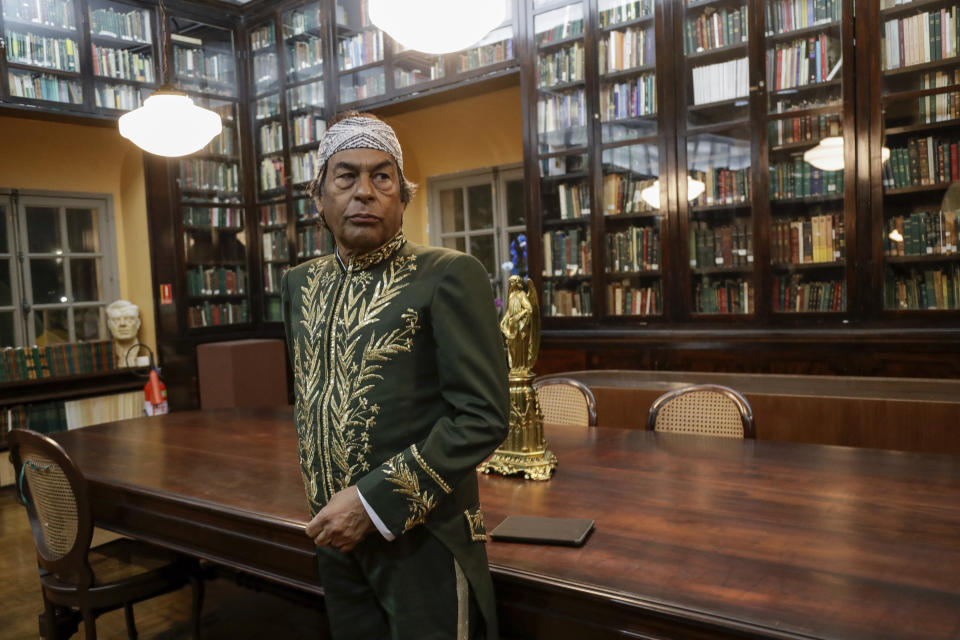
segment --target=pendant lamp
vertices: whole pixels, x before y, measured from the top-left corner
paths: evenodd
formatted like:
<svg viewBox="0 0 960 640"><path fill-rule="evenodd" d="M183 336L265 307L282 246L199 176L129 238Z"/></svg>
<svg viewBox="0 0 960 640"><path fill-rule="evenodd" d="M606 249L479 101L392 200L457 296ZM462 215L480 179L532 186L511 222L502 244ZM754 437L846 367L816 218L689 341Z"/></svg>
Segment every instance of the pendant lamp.
<svg viewBox="0 0 960 640"><path fill-rule="evenodd" d="M219 114L196 105L186 93L172 86L169 76L169 67L166 63L166 16L164 2L159 2L161 31L161 51L160 62L163 84L147 97L142 106L121 116L119 120L119 130L121 135L149 153L169 157L179 157L199 151L222 131L222 122Z"/></svg>
<svg viewBox="0 0 960 640"><path fill-rule="evenodd" d="M827 171L838 171L844 169L843 136L830 136L822 139L818 145L804 152L803 159L815 168ZM881 161L886 162L890 156L890 149L884 146L881 150Z"/></svg>
<svg viewBox="0 0 960 640"><path fill-rule="evenodd" d="M660 209L660 191L659 180L655 180L652 184L641 190L641 196L642 200L655 209ZM694 200L704 193L705 189L705 183L699 180L688 177L687 181L688 195L688 201Z"/></svg>
<svg viewBox="0 0 960 640"><path fill-rule="evenodd" d="M506 0L382 0L369 0L369 14L372 22L404 47L430 54L439 55L462 50L477 42L506 19L507 11Z"/></svg>

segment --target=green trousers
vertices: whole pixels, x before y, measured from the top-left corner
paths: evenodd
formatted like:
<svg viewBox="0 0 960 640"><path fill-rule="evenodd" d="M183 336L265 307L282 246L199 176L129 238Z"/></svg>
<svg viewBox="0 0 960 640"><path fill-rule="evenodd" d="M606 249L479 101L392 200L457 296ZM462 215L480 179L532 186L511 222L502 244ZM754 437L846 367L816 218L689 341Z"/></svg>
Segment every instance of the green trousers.
<svg viewBox="0 0 960 640"><path fill-rule="evenodd" d="M475 640L485 637L483 620L467 581L449 550L421 525L392 541L386 541L377 531L371 534L351 552L343 553L327 548L317 548L319 575L325 593L326 607L333 640Z"/></svg>

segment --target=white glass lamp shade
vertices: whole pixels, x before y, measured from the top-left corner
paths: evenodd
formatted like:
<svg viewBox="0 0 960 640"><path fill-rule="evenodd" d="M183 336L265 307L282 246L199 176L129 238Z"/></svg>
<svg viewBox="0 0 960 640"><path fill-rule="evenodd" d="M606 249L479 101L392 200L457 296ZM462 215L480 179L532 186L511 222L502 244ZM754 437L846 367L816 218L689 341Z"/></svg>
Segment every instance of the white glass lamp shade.
<svg viewBox="0 0 960 640"><path fill-rule="evenodd" d="M888 235L891 240L895 242L903 242L904 239L902 234L900 233L898 229L892 229Z"/></svg>
<svg viewBox="0 0 960 640"><path fill-rule="evenodd" d="M882 147L881 152L881 163L885 163L889 160L891 153L890 149L886 147Z"/></svg>
<svg viewBox="0 0 960 640"><path fill-rule="evenodd" d="M450 53L464 49L477 42L506 19L506 0L369 0L369 13L371 22L406 48L437 55Z"/></svg>
<svg viewBox="0 0 960 640"><path fill-rule="evenodd" d="M143 106L121 116L119 120L119 131L122 136L129 139L142 149L153 154L170 157L184 156L200 150L222 131L222 121L218 114L198 106L183 92L158 90L145 100Z"/></svg>
<svg viewBox="0 0 960 640"><path fill-rule="evenodd" d="M659 209L660 205L659 180L655 180L654 183L644 188L641 192L641 199L655 209ZM702 194L705 190L705 183L699 180L688 177L687 181L688 193L688 201L694 200Z"/></svg>
<svg viewBox="0 0 960 640"><path fill-rule="evenodd" d="M843 140L842 136L830 136L822 139L817 146L807 150L803 155L803 159L808 163L814 167L826 171L836 171L844 169Z"/></svg>

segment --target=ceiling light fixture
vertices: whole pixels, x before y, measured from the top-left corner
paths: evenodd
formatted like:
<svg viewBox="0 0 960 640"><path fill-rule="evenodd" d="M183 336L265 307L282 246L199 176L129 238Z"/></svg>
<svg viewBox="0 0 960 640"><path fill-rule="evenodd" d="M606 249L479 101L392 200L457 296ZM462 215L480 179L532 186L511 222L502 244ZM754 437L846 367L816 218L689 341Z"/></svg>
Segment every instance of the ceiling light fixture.
<svg viewBox="0 0 960 640"><path fill-rule="evenodd" d="M830 136L820 140L818 145L804 152L803 159L815 168L825 171L838 171L844 169L844 141L842 136ZM883 164L890 158L890 148L884 147L881 150L881 160Z"/></svg>
<svg viewBox="0 0 960 640"><path fill-rule="evenodd" d="M159 4L161 31L160 46L161 50L160 61L162 84L145 100L142 106L121 116L119 120L119 130L121 135L149 153L169 157L179 157L199 151L222 131L222 121L219 114L196 105L186 93L174 87L169 79L169 66L166 62L166 14L163 0Z"/></svg>
<svg viewBox="0 0 960 640"><path fill-rule="evenodd" d="M655 209L660 209L660 189L659 180L655 180L652 184L641 190L641 199ZM704 182L693 178L688 177L687 181L688 195L688 201L694 200L704 193L706 186Z"/></svg>
<svg viewBox="0 0 960 640"><path fill-rule="evenodd" d="M407 0L403 2L396 0L369 0L369 14L372 22L404 47L430 54L440 55L462 50L477 42L506 19L507 9L505 0Z"/></svg>

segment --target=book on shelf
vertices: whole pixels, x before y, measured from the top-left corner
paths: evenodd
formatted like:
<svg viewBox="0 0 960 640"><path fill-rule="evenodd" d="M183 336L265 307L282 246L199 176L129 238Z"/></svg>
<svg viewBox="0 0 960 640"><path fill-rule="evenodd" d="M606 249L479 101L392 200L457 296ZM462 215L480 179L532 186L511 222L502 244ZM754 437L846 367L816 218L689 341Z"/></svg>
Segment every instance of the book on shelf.
<svg viewBox="0 0 960 640"><path fill-rule="evenodd" d="M311 37L306 40L299 40L287 44L288 62L288 67L289 71L294 72L308 70L313 70L318 73L321 71L323 62L323 48L322 39L318 37ZM341 66L341 71L345 68ZM355 63L354 66L360 66Z"/></svg>
<svg viewBox="0 0 960 640"><path fill-rule="evenodd" d="M284 16L284 34L287 38L302 34L308 31L318 29L322 27L322 11L320 3L316 3L303 7L297 8ZM338 22L345 23L339 20L341 8L338 3L337 8Z"/></svg>
<svg viewBox="0 0 960 640"><path fill-rule="evenodd" d="M270 47L275 43L275 31L272 23L268 23L252 30L249 35L250 41L250 47L253 52Z"/></svg>
<svg viewBox="0 0 960 640"><path fill-rule="evenodd" d="M319 154L318 150L311 150L301 153L291 154L291 167L294 184L304 183L314 179L316 177L320 167L319 162Z"/></svg>
<svg viewBox="0 0 960 640"><path fill-rule="evenodd" d="M883 25L883 70L891 70L953 58L957 56L960 43L960 7L952 6L885 21Z"/></svg>
<svg viewBox="0 0 960 640"><path fill-rule="evenodd" d="M768 122L768 139L771 146L793 144L804 142L815 142L823 138L842 135L843 131L842 123L840 114L821 114L787 118L779 118Z"/></svg>
<svg viewBox="0 0 960 640"><path fill-rule="evenodd" d="M538 133L545 134L558 131L562 132L571 128L586 126L588 118L585 89L576 89L559 95L542 95L538 98L537 111Z"/></svg>
<svg viewBox="0 0 960 640"><path fill-rule="evenodd" d="M260 217L260 225L265 226L282 224L286 224L287 220L286 203L274 203L276 204L263 205L259 207Z"/></svg>
<svg viewBox="0 0 960 640"><path fill-rule="evenodd" d="M749 218L737 220L734 224L712 226L705 220L691 220L689 233L690 263L691 268L735 267L753 264L753 248L752 223Z"/></svg>
<svg viewBox="0 0 960 640"><path fill-rule="evenodd" d="M99 108L128 111L138 108L142 105L142 96L139 88L134 86L119 84L112 84L99 82L94 86L95 106Z"/></svg>
<svg viewBox="0 0 960 640"><path fill-rule="evenodd" d="M537 31L535 35L537 46L543 46L558 41L583 35L584 29L584 22L578 13L577 17L573 17L572 9L574 5L569 5L559 10L564 12L564 17L559 21L552 21L555 23L551 27L541 31Z"/></svg>
<svg viewBox="0 0 960 640"><path fill-rule="evenodd" d="M543 233L543 248L544 264L543 275L547 277L588 275L592 274L592 248L589 230L570 229Z"/></svg>
<svg viewBox="0 0 960 640"><path fill-rule="evenodd" d="M599 68L600 74L626 70L655 64L655 39L653 27L648 27L629 27L622 31L612 30L598 42L599 58Z"/></svg>
<svg viewBox="0 0 960 640"><path fill-rule="evenodd" d="M205 268L200 266L187 269L187 288L189 296L220 295L240 295L246 293L247 287L247 279L245 269L238 267L225 267L221 266Z"/></svg>
<svg viewBox="0 0 960 640"><path fill-rule="evenodd" d="M265 158L260 161L260 187L261 191L271 191L285 187L285 170L283 160L279 158Z"/></svg>
<svg viewBox="0 0 960 640"><path fill-rule="evenodd" d="M825 171L812 166L803 160L802 153L794 156L792 161L771 163L769 171L769 197L774 200L794 199L807 197L830 196L841 196L844 191L844 170L834 171Z"/></svg>
<svg viewBox="0 0 960 640"><path fill-rule="evenodd" d="M281 123L275 121L271 121L259 127L258 136L260 153L269 153L283 151L283 140L282 127Z"/></svg>
<svg viewBox="0 0 960 640"><path fill-rule="evenodd" d="M75 400L69 400L64 403L65 428L69 430L101 423L140 417L144 414L144 397L142 389L125 393L100 396Z"/></svg>
<svg viewBox="0 0 960 640"><path fill-rule="evenodd" d="M934 94L918 98L918 112L920 122L927 124L960 118L960 92L955 91ZM954 69L952 73L939 71L921 74L921 89L925 90L960 85L960 69Z"/></svg>
<svg viewBox="0 0 960 640"><path fill-rule="evenodd" d="M603 176L603 214L608 216L612 215L631 214L658 211L642 198L642 191L658 182L655 177L639 178L628 172L626 173L608 173Z"/></svg>
<svg viewBox="0 0 960 640"><path fill-rule="evenodd" d="M960 308L960 264L937 266L922 270L911 268L907 274L899 273L888 267L885 274L884 293L885 308L892 310L955 310Z"/></svg>
<svg viewBox="0 0 960 640"><path fill-rule="evenodd" d="M714 7L707 7L699 15L685 20L685 28L684 53L688 54L726 47L748 41L748 32L747 5L738 8Z"/></svg>
<svg viewBox="0 0 960 640"><path fill-rule="evenodd" d="M606 271L625 272L657 271L660 267L660 260L661 250L659 229L651 227L632 226L623 231L606 233L604 239L606 249L605 263Z"/></svg>
<svg viewBox="0 0 960 640"><path fill-rule="evenodd" d="M838 22L842 16L842 0L773 0L764 3L765 35L777 35L821 25Z"/></svg>
<svg viewBox="0 0 960 640"><path fill-rule="evenodd" d="M223 228L238 228L243 227L244 221L243 209L232 207L204 207L184 206L183 211L183 219L185 225L200 227Z"/></svg>
<svg viewBox="0 0 960 640"><path fill-rule="evenodd" d="M704 192L694 200L690 201L690 205L695 207L700 206L733 205L749 202L751 197L751 182L750 167L731 169L724 167L714 167L707 171L689 170L690 178L702 182L705 186Z"/></svg>
<svg viewBox="0 0 960 640"><path fill-rule="evenodd" d="M745 57L723 62L694 67L692 71L694 105L702 105L731 100L748 96L749 90L749 59Z"/></svg>
<svg viewBox="0 0 960 640"><path fill-rule="evenodd" d="M255 119L259 120L279 115L279 95L271 95L257 99L255 106Z"/></svg>
<svg viewBox="0 0 960 640"><path fill-rule="evenodd" d="M642 287L635 286L628 279L620 282L608 283L606 290L606 301L607 307L606 311L608 315L626 315L645 316L660 315L662 311L661 289L659 282L650 286Z"/></svg>
<svg viewBox="0 0 960 640"><path fill-rule="evenodd" d="M92 47L94 75L148 83L154 82L154 74L153 59L151 55L123 49L100 46L94 43Z"/></svg>
<svg viewBox="0 0 960 640"><path fill-rule="evenodd" d="M509 37L501 41L472 48L458 53L458 71L463 72L506 61L515 58L513 38Z"/></svg>
<svg viewBox="0 0 960 640"><path fill-rule="evenodd" d="M17 97L75 104L82 104L83 100L82 90L80 82L74 80L70 80L47 74L40 74L11 69L8 72L10 92L12 96Z"/></svg>
<svg viewBox="0 0 960 640"><path fill-rule="evenodd" d="M280 292L280 285L283 274L289 267L289 265L277 264L263 264L264 280L264 289L265 293L271 293L275 294Z"/></svg>
<svg viewBox="0 0 960 640"><path fill-rule="evenodd" d="M13 2L7 0L3 1L3 17L11 18L19 21L30 22L40 25L72 30L76 30L76 23L73 0L21 0Z"/></svg>
<svg viewBox="0 0 960 640"><path fill-rule="evenodd" d="M599 23L602 28L606 28L620 23L633 21L646 17L654 16L654 8L655 4L654 0L642 0L626 1L618 0L613 7L601 10L599 13Z"/></svg>
<svg viewBox="0 0 960 640"><path fill-rule="evenodd" d="M960 234L960 211L937 211L929 212L915 212L908 215L895 215L886 220L883 243L885 256L896 257L901 256L954 255L958 254L958 234Z"/></svg>
<svg viewBox="0 0 960 640"><path fill-rule="evenodd" d="M208 52L202 49L180 46L175 44L173 48L174 52L174 70L177 77L199 79L222 83L231 83L234 70L233 58L225 52L212 51Z"/></svg>
<svg viewBox="0 0 960 640"><path fill-rule="evenodd" d="M277 53L269 52L254 56L253 61L253 80L258 92L262 90L267 86L276 81L278 75L277 70L278 62Z"/></svg>
<svg viewBox="0 0 960 640"><path fill-rule="evenodd" d="M332 254L336 246L332 235L328 230L316 225L298 229L297 234L297 257L303 259Z"/></svg>
<svg viewBox="0 0 960 640"><path fill-rule="evenodd" d="M583 42L577 41L569 46L545 53L541 53L538 57L538 87L548 87L559 84L584 81L585 57Z"/></svg>
<svg viewBox="0 0 960 640"><path fill-rule="evenodd" d="M602 84L599 95L600 99L600 112L601 120L605 122L628 118L655 115L657 111L656 79L654 73L646 73L628 81L609 84Z"/></svg>
<svg viewBox="0 0 960 640"><path fill-rule="evenodd" d="M61 38L43 35L30 32L20 32L7 29L5 33L7 57L8 61L28 65L71 72L80 72L79 51L76 41L71 38Z"/></svg>
<svg viewBox="0 0 960 640"><path fill-rule="evenodd" d="M818 281L804 282L799 274L785 274L774 277L773 286L773 311L778 312L842 312L846 310L846 283L845 279L830 281Z"/></svg>
<svg viewBox="0 0 960 640"><path fill-rule="evenodd" d="M239 167L237 163L191 158L180 160L180 181L181 189L188 190L211 190L235 192L240 191L239 172Z"/></svg>
<svg viewBox="0 0 960 640"><path fill-rule="evenodd" d="M695 282L694 289L694 313L701 314L748 314L754 312L754 293L752 283L742 278L715 279L708 276L704 276Z"/></svg>
<svg viewBox="0 0 960 640"><path fill-rule="evenodd" d="M948 184L960 180L960 137L947 137L926 136L909 138L906 147L898 146L892 147L889 161L883 165L883 184L886 189L894 189L941 184Z"/></svg>
<svg viewBox="0 0 960 640"><path fill-rule="evenodd" d="M838 71L841 55L840 38L821 33L789 42L778 43L772 48L767 49L766 56L767 83L772 92L825 83L831 81Z"/></svg>
<svg viewBox="0 0 960 640"><path fill-rule="evenodd" d="M365 31L356 35L340 40L337 45L338 67L339 71L347 71L362 66L383 60L384 54L383 33L379 30Z"/></svg>
<svg viewBox="0 0 960 640"><path fill-rule="evenodd" d="M845 254L845 236L843 214L839 213L815 215L808 218L795 218L788 220L775 220L771 226L771 262L775 264L797 264L832 263L843 259Z"/></svg>
<svg viewBox="0 0 960 640"><path fill-rule="evenodd" d="M544 294L542 308L546 316L565 317L578 317L587 316L592 313L592 285L588 282L577 283L572 289L554 282L544 281L543 286Z"/></svg>
<svg viewBox="0 0 960 640"><path fill-rule="evenodd" d="M565 220L576 219L589 216L591 212L590 207L590 191L585 181L577 183L560 183L557 187L560 219Z"/></svg>
<svg viewBox="0 0 960 640"><path fill-rule="evenodd" d="M91 33L95 36L99 35L143 44L152 43L152 36L151 19L149 11L138 9L134 9L124 12L118 12L112 7L95 9L90 11L91 23Z"/></svg>
<svg viewBox="0 0 960 640"><path fill-rule="evenodd" d="M67 420L64 401L51 401L14 405L0 408L0 432L5 433L13 429L28 429L44 434L53 434L67 429Z"/></svg>
<svg viewBox="0 0 960 640"><path fill-rule="evenodd" d="M345 75L340 78L340 103L354 102L371 98L386 93L386 77L382 66L363 70L354 76Z"/></svg>
<svg viewBox="0 0 960 640"><path fill-rule="evenodd" d="M262 235L263 259L268 260L289 260L289 244L287 238L286 230L267 231Z"/></svg>
<svg viewBox="0 0 960 640"><path fill-rule="evenodd" d="M228 303L212 303L207 301L200 305L191 306L188 310L188 323L190 327L220 326L220 325L244 323L249 321L248 301L244 300L238 304Z"/></svg>
<svg viewBox="0 0 960 640"><path fill-rule="evenodd" d="M324 83L320 80L288 89L287 94L288 109L295 110L310 108L322 108L324 104Z"/></svg>
<svg viewBox="0 0 960 640"><path fill-rule="evenodd" d="M0 382L8 382L41 379L85 373L109 372L115 368L113 341L94 341L27 347L7 347L0 351Z"/></svg>

